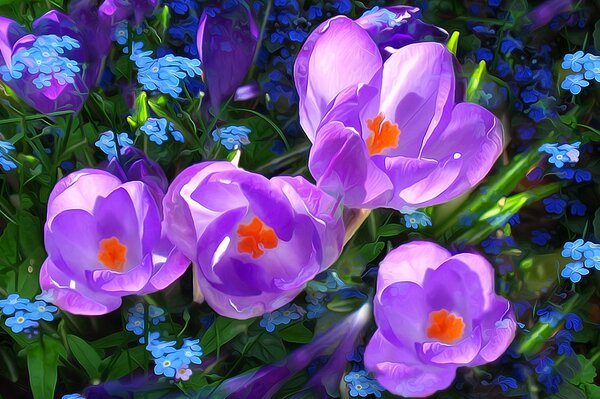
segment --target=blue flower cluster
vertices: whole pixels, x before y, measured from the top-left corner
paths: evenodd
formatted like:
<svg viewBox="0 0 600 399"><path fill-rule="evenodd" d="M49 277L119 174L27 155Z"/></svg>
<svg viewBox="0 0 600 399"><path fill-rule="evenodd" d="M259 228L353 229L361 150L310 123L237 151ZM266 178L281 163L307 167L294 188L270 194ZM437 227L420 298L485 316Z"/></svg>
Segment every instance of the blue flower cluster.
<svg viewBox="0 0 600 399"><path fill-rule="evenodd" d="M140 130L146 134L152 142L160 145L168 140L168 133L172 136L174 140L183 143L184 141L184 137L182 133L177 130L173 122L170 122L163 118L148 118L140 128Z"/></svg>
<svg viewBox="0 0 600 399"><path fill-rule="evenodd" d="M269 332L273 332L277 325L282 325L289 324L293 320L297 320L301 319L306 312L304 309L294 304L289 304L270 313L265 313L259 324Z"/></svg>
<svg viewBox="0 0 600 399"><path fill-rule="evenodd" d="M35 334L40 320L49 321L54 320L54 313L57 313L58 308L41 299L43 297L38 295L35 302L30 301L29 299L20 297L16 292L4 299L0 300L0 309L4 315L9 316L5 321L5 325L10 328L15 333L20 333L24 331L31 335Z"/></svg>
<svg viewBox="0 0 600 399"><path fill-rule="evenodd" d="M583 88L589 86L589 81L595 80L600 83L600 57L589 53L585 53L582 51L578 51L572 54L566 54L561 65L562 68L566 70L570 70L577 73L573 74L567 75L561 84L561 89L568 90L574 95L579 94Z"/></svg>
<svg viewBox="0 0 600 399"><path fill-rule="evenodd" d="M373 395L378 398L380 398L384 389L377 381L369 376L366 370L362 369L358 369L350 372L344 376L344 380L347 384L348 389L351 397L365 397L369 395Z"/></svg>
<svg viewBox="0 0 600 399"><path fill-rule="evenodd" d="M412 211L408 213L404 213L404 219L406 228L418 229L419 225L425 227L432 226L432 222L429 216L423 212L417 211Z"/></svg>
<svg viewBox="0 0 600 399"><path fill-rule="evenodd" d="M546 143L539 147L538 152L544 152L550 155L548 162L556 166L556 168L561 168L567 163L575 164L579 161L579 157L580 153L579 150L580 142L576 142L572 144L564 144L560 145L557 143L552 144Z"/></svg>
<svg viewBox="0 0 600 399"><path fill-rule="evenodd" d="M0 165L3 170L8 171L16 168L17 166L13 160L9 157L9 153L15 150L15 148L13 144L7 141L0 140Z"/></svg>
<svg viewBox="0 0 600 399"><path fill-rule="evenodd" d="M335 293L348 286L340 279L335 271L326 271L318 276L307 284L306 290L307 314L307 319L316 319L323 315L327 310L325 305L330 299L333 293Z"/></svg>
<svg viewBox="0 0 600 399"><path fill-rule="evenodd" d="M561 277L568 278L574 283L581 281L581 276L589 274L589 269L594 268L600 271L600 245L589 241L585 241L582 239L577 239L576 241L565 243L561 255L566 258L570 258L575 261L567 264L561 272Z"/></svg>
<svg viewBox="0 0 600 399"><path fill-rule="evenodd" d="M249 137L248 137L251 132L251 129L245 126L229 126L225 127L221 127L216 129L212 132L212 137L215 142L220 142L228 150L236 150L243 146L250 143Z"/></svg>
<svg viewBox="0 0 600 399"><path fill-rule="evenodd" d="M29 49L28 47L16 52L11 59L11 65L4 65L0 66L0 73L5 82L22 77L24 69L31 75L36 76L33 82L37 89L48 87L54 82L60 85L73 84L76 73L81 71L80 67L77 62L63 55L67 51L81 47L78 41L68 36L46 35L41 35L36 38Z"/></svg>
<svg viewBox="0 0 600 399"><path fill-rule="evenodd" d="M114 25L111 34L111 39L115 42L124 47L128 42L129 38L129 26L127 21L122 21ZM124 48L122 52L126 53L128 52L128 48Z"/></svg>
<svg viewBox="0 0 600 399"><path fill-rule="evenodd" d="M184 339L180 348L175 348L176 341L164 341L160 339L160 333L152 331L149 335L149 342L145 349L150 352L155 363L154 372L158 376L162 375L166 377L179 379L185 381L189 379L192 373L190 366L192 364L201 365L202 348L199 344L200 340L188 338Z"/></svg>
<svg viewBox="0 0 600 399"><path fill-rule="evenodd" d="M136 65L138 69L138 80L145 90L152 91L158 91L176 98L182 93L181 83L186 79L202 75L201 64L199 60L168 54L156 59L152 57L152 51L142 51L143 42L133 42L132 51L130 58Z"/></svg>
<svg viewBox="0 0 600 399"><path fill-rule="evenodd" d="M140 343L144 343L144 337L143 337L145 326L145 308L142 303L138 303L129 309L128 310L128 315L126 327L126 330L130 331L139 336L141 336ZM159 307L152 305L148 305L148 319L152 325L156 325L166 320L165 314L166 314L165 310Z"/></svg>
<svg viewBox="0 0 600 399"><path fill-rule="evenodd" d="M107 156L109 160L114 159L117 155L117 150L115 140L115 133L111 131L102 132L99 138L94 144L103 151ZM125 131L116 135L119 147L121 150L130 146L133 145L133 142Z"/></svg>

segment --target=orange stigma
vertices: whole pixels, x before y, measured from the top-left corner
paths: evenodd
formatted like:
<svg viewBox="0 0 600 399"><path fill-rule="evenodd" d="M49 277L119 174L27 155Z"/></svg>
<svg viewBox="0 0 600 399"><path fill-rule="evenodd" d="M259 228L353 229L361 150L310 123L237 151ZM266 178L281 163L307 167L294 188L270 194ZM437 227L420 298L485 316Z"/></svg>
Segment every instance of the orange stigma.
<svg viewBox="0 0 600 399"><path fill-rule="evenodd" d="M238 245L238 252L247 253L251 254L254 259L258 258L264 254L263 249L272 249L278 246L278 239L273 229L266 226L256 215L249 224L240 224L238 228L237 233L240 238Z"/></svg>
<svg viewBox="0 0 600 399"><path fill-rule="evenodd" d="M388 148L394 148L398 146L398 142L400 131L398 125L386 120L384 121L385 117L383 113L380 112L375 118L367 120L367 125L372 133L366 140L369 155L376 155L381 153Z"/></svg>
<svg viewBox="0 0 600 399"><path fill-rule="evenodd" d="M113 271L119 272L123 272L126 261L127 246L121 243L118 238L114 237L106 239L100 240L100 248L98 252L97 259L107 268Z"/></svg>
<svg viewBox="0 0 600 399"><path fill-rule="evenodd" d="M429 316L430 322L427 331L428 338L437 340L446 344L452 343L462 338L465 325L462 318L450 313L445 308L437 311L432 311Z"/></svg>

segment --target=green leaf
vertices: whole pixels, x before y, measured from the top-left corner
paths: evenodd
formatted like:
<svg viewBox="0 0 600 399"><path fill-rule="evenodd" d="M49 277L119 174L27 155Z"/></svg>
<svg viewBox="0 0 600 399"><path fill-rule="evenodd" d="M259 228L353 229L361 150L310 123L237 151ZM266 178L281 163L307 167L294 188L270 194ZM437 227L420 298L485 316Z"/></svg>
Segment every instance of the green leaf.
<svg viewBox="0 0 600 399"><path fill-rule="evenodd" d="M106 380L112 380L117 379L129 374L136 369L145 367L145 360L147 355L145 350L145 346L138 346L133 348L117 352L110 357L103 360L101 366L104 374L106 374Z"/></svg>
<svg viewBox="0 0 600 399"><path fill-rule="evenodd" d="M486 72L486 64L484 60L481 60L478 66L473 73L468 83L467 92L467 97L468 101L472 102L479 87L480 83L484 80Z"/></svg>
<svg viewBox="0 0 600 399"><path fill-rule="evenodd" d="M600 49L600 20L598 20L595 25L594 32L593 34L594 46L596 49Z"/></svg>
<svg viewBox="0 0 600 399"><path fill-rule="evenodd" d="M593 224L594 236L595 236L597 241L600 240L600 208L598 208L595 213Z"/></svg>
<svg viewBox="0 0 600 399"><path fill-rule="evenodd" d="M446 45L448 49L452 54L456 56L457 49L459 36L460 33L458 31L454 31L448 41Z"/></svg>
<svg viewBox="0 0 600 399"><path fill-rule="evenodd" d="M255 358L266 364L273 363L283 358L287 353L284 345L281 339L274 334L263 334L257 338L258 341L254 343L247 353L247 355Z"/></svg>
<svg viewBox="0 0 600 399"><path fill-rule="evenodd" d="M0 258L0 264L8 266L15 266L18 260L18 245L17 240L18 230L18 226L12 223L8 223L0 239L0 253L3 255Z"/></svg>
<svg viewBox="0 0 600 399"><path fill-rule="evenodd" d="M242 320L231 319L224 317L218 317L203 336L201 340L201 345L203 349L203 353L206 355L212 353L219 347L230 341L238 335L246 331L248 327L254 322L254 319Z"/></svg>
<svg viewBox="0 0 600 399"><path fill-rule="evenodd" d="M377 230L377 233L378 237L393 237L399 235L402 231L406 230L404 226L400 224L395 224L391 223L393 224L388 224L381 227Z"/></svg>
<svg viewBox="0 0 600 399"><path fill-rule="evenodd" d="M30 383L33 395L35 399L44 399L53 398L57 379L57 372L60 342L54 339L47 337L43 339L43 344L40 342L33 343L27 349L27 361L29 373Z"/></svg>
<svg viewBox="0 0 600 399"><path fill-rule="evenodd" d="M279 332L281 336L284 341L295 343L307 343L311 341L313 336L312 331L305 327L303 323L297 323L281 328Z"/></svg>
<svg viewBox="0 0 600 399"><path fill-rule="evenodd" d="M99 368L102 360L100 356L92 346L82 339L74 335L69 334L67 337L67 341L70 349L74 356L81 365L92 380L100 378L100 372Z"/></svg>
<svg viewBox="0 0 600 399"><path fill-rule="evenodd" d="M92 346L97 349L104 349L109 348L116 347L123 344L127 344L136 340L136 337L129 333L125 332L117 332L92 342L91 343Z"/></svg>
<svg viewBox="0 0 600 399"><path fill-rule="evenodd" d="M381 252L384 249L385 245L383 242L373 242L375 243L370 243L363 246L359 251L358 255L362 262L367 263L373 261Z"/></svg>
<svg viewBox="0 0 600 399"><path fill-rule="evenodd" d="M589 383L593 383L597 373L595 368L593 362L589 361L585 356L580 354L576 356L581 366L581 371L577 374L575 376L571 381L574 385Z"/></svg>

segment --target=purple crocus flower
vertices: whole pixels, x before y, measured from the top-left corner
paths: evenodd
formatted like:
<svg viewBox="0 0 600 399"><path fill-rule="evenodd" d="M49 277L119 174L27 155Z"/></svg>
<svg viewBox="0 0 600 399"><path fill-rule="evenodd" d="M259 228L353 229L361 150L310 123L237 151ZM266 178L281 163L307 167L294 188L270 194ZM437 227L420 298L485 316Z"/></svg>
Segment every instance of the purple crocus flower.
<svg viewBox="0 0 600 399"><path fill-rule="evenodd" d="M142 181L123 181L109 172L93 169L84 169L70 174L59 181L50 195L45 230L45 244L48 256L40 271L40 285L52 297L51 301L62 309L75 314L94 315L107 313L119 307L123 296L134 294L143 294L163 289L173 282L186 270L189 262L164 235L160 206L150 186Z"/></svg>
<svg viewBox="0 0 600 399"><path fill-rule="evenodd" d="M109 29L107 22L90 13L75 12L82 20L77 19L54 10L33 21L31 34L16 22L5 17L0 17L0 69L3 81L25 102L40 112L45 113L70 110L79 111L86 99L90 89L94 86L98 78L103 59L110 49L110 37L106 33Z"/></svg>
<svg viewBox="0 0 600 399"><path fill-rule="evenodd" d="M244 319L261 315L285 305L301 292L305 284L335 261L343 246L344 230L338 203L301 177L275 177L271 179L239 169L230 163L221 161L196 164L184 170L172 183L163 203L167 235L184 254L194 262L196 297L204 296L208 304L219 314L236 319Z"/></svg>
<svg viewBox="0 0 600 399"><path fill-rule="evenodd" d="M494 361L505 351L515 336L516 326L515 317L508 300L496 295L494 291L494 269L484 257L476 254L464 253L453 256L440 246L429 242L414 242L400 246L390 252L380 264L374 308L375 319L378 328L368 344L364 356L365 366L373 372L379 383L392 393L408 397L425 397L449 386L455 377L457 368L464 366L472 367Z"/></svg>
<svg viewBox="0 0 600 399"><path fill-rule="evenodd" d="M313 146L310 154L309 167L320 188L330 193L341 194L347 207L388 207L397 209L416 208L446 202L470 189L488 173L502 149L502 125L494 115L479 105L459 102L463 91L457 88L453 55L441 43L412 43L399 48L384 62L377 43L360 24L340 15L327 21L312 33L298 56L295 66L295 80L300 98L300 121Z"/></svg>
<svg viewBox="0 0 600 399"><path fill-rule="evenodd" d="M219 2L209 7L205 7L200 19L197 36L198 54L201 61L210 100L214 113L218 114L221 102L234 94L243 81L253 61L259 36L259 28L249 7L245 2L238 2L230 7L224 8Z"/></svg>

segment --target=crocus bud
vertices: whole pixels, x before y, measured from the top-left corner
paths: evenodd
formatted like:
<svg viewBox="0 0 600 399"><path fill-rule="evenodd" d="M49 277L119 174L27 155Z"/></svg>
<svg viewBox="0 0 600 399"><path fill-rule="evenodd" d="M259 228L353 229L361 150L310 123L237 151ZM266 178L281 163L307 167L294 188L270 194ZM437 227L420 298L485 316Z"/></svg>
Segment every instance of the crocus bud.
<svg viewBox="0 0 600 399"><path fill-rule="evenodd" d="M233 95L242 83L252 64L257 46L259 30L251 10L245 2L238 2L225 8L224 4L219 2L210 7L205 7L200 19L197 36L198 55L201 61L210 100L214 114L218 114L221 103Z"/></svg>

